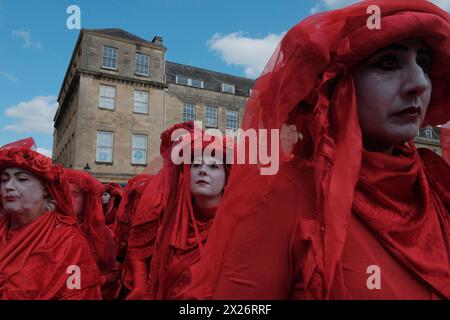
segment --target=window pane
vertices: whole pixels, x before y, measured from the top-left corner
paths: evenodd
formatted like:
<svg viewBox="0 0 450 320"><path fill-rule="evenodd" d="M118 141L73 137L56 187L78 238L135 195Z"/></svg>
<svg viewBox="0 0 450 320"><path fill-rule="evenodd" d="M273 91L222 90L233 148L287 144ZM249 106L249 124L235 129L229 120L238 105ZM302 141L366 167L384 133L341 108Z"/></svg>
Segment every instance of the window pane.
<svg viewBox="0 0 450 320"><path fill-rule="evenodd" d="M192 121L195 120L195 106L191 104L184 104L183 107L183 120L184 122L188 121Z"/></svg>
<svg viewBox="0 0 450 320"><path fill-rule="evenodd" d="M217 127L217 108L213 107L206 107L205 120L205 125L211 127Z"/></svg>
<svg viewBox="0 0 450 320"><path fill-rule="evenodd" d="M234 93L234 85L227 84L223 83L222 86L222 92L226 92L235 94Z"/></svg>
<svg viewBox="0 0 450 320"><path fill-rule="evenodd" d="M145 135L133 135L132 140L132 163L135 164L146 164L147 162L147 136Z"/></svg>
<svg viewBox="0 0 450 320"><path fill-rule="evenodd" d="M227 124L227 129L237 129L238 125L237 124L237 112L235 111L229 111L227 110L226 120Z"/></svg>
<svg viewBox="0 0 450 320"><path fill-rule="evenodd" d="M100 87L100 92L99 107L113 110L115 107L115 87L112 86L102 85Z"/></svg>
<svg viewBox="0 0 450 320"><path fill-rule="evenodd" d="M148 113L148 92L144 91L135 90L134 95L134 112L139 113Z"/></svg>
<svg viewBox="0 0 450 320"><path fill-rule="evenodd" d="M149 75L149 62L150 58L148 55L137 53L136 56L136 68L135 72L139 74L148 75Z"/></svg>
<svg viewBox="0 0 450 320"><path fill-rule="evenodd" d="M199 80L192 79L191 81L191 85L194 87L203 88L203 81Z"/></svg>
<svg viewBox="0 0 450 320"><path fill-rule="evenodd" d="M102 52L102 67L117 69L118 51L116 48L108 47L104 46Z"/></svg>
<svg viewBox="0 0 450 320"><path fill-rule="evenodd" d="M113 140L113 133L109 132L97 132L97 141L96 156L96 160L102 162L112 162Z"/></svg>
<svg viewBox="0 0 450 320"><path fill-rule="evenodd" d="M189 83L188 78L181 76L176 76L176 83L186 85L190 84Z"/></svg>

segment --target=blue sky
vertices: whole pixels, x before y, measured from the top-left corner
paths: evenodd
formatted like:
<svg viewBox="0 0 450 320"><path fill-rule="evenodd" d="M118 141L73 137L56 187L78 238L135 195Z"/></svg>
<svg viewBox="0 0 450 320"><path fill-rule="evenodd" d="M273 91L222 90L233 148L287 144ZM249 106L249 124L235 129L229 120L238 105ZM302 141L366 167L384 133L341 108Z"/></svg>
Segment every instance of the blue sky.
<svg viewBox="0 0 450 320"><path fill-rule="evenodd" d="M156 35L162 36L167 49L166 59L172 61L241 76L256 77L284 33L302 19L314 12L346 5L356 0L229 0L225 1L209 0L89 0L44 0L38 1L0 0L0 145L32 135L44 154L52 149L52 119L57 106L56 99L79 32L66 28L66 21L69 16L65 11L69 5L78 5L81 10L81 27L90 29L99 28L120 28L149 40ZM450 0L434 0L442 6L450 10Z"/></svg>

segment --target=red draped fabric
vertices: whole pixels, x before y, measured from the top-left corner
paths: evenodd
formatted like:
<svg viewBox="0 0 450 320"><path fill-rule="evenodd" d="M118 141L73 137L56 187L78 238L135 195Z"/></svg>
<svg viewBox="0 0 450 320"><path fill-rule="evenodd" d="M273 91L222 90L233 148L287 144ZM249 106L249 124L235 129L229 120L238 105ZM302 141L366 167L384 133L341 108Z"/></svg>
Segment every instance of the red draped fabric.
<svg viewBox="0 0 450 320"><path fill-rule="evenodd" d="M259 170L263 165L236 165L210 233L200 265L185 296L192 298L276 298L328 299L348 297L342 261L349 223L354 213L393 257L421 283L441 297L449 297L448 208L443 197L450 187L447 182L442 184L443 192L431 181L431 174L440 175L427 169L411 144L409 150L399 147L397 156L378 159L378 168L366 161L356 107L355 88L350 68L378 49L412 36L422 39L433 49L433 67L429 74L434 89L424 124L437 125L450 120L449 97L450 75L446 67L450 58L450 15L431 3L423 0L407 1L374 0L361 2L347 8L321 13L307 18L288 31L257 81L247 106L242 125L243 129L276 129L295 128L301 139L292 146L282 144L280 173L272 176L261 176ZM368 5L378 5L381 10L381 29L368 30ZM389 174L394 175L399 194L389 196L391 188ZM377 184L378 189L362 190L367 179ZM420 196L409 204L411 189ZM448 166L441 166L441 175L448 175ZM377 215L372 214L374 204L378 207ZM394 168L406 170L399 174ZM426 261L437 257L439 261Z"/></svg>
<svg viewBox="0 0 450 320"><path fill-rule="evenodd" d="M78 186L83 191L85 196L84 205L84 209L82 215L82 221L78 223L85 237L88 242L94 256L99 269L103 277L103 290L108 299L112 298L115 294L108 291L115 291L115 287L118 279L118 266L116 262L116 254L117 252L113 232L106 226L102 206L101 199L104 189L102 184L88 173L78 170L64 169L64 178L67 182ZM112 290L105 290L109 288Z"/></svg>
<svg viewBox="0 0 450 320"><path fill-rule="evenodd" d="M448 122L448 123L442 126L440 135L441 134L440 138L442 153L443 158L445 159L448 164L450 164L450 122Z"/></svg>
<svg viewBox="0 0 450 320"><path fill-rule="evenodd" d="M158 299L177 299L182 298L182 292L190 282L190 269L200 258L202 247L207 239L210 226L215 213L215 208L208 210L194 209L191 198L190 185L190 164L175 165L171 160L170 156L173 148L179 141L171 141L170 136L174 130L182 128L190 132L189 147L194 155L195 140L204 138L202 130L194 129L192 123L182 123L174 126L163 133L161 137L161 155L164 160L164 167L148 184L138 206L136 215L133 220L129 241L129 257L131 262L138 260L145 261L147 268L135 264L133 270L137 273L146 273L142 277L147 293L141 298ZM213 138L206 142L200 141L199 145L202 150L208 145L215 144L225 155L227 151L226 141ZM225 166L227 173L231 170L229 165ZM206 215L209 219L203 219Z"/></svg>
<svg viewBox="0 0 450 320"><path fill-rule="evenodd" d="M31 223L13 231L9 231L10 217L0 218L0 300L52 300L56 299L67 300L101 299L100 284L100 275L88 245L77 225L75 219L56 212L46 212ZM73 273L69 266L78 266L80 271L80 288L69 287L70 277Z"/></svg>
<svg viewBox="0 0 450 320"><path fill-rule="evenodd" d="M105 205L104 204L104 209L105 221L106 225L110 225L114 223L115 221L117 212L120 205L121 200L123 196L123 192L122 188L120 184L114 183L109 183L104 186L104 192L108 192L110 194L110 198L109 202Z"/></svg>
<svg viewBox="0 0 450 320"><path fill-rule="evenodd" d="M49 198L55 206L55 210L51 212L43 212L35 221L11 230L11 219L8 214L0 218L0 299L101 299L100 284L100 274L88 245L76 222L70 199L70 193L67 183L62 179L63 169L57 165L52 165L52 160L28 148L28 146L17 147L13 144L4 149L0 149L0 171L6 168L17 167L22 168L39 177L48 190ZM80 272L78 276L80 286L68 286L68 282L73 284L70 278L73 274L73 266L78 267Z"/></svg>

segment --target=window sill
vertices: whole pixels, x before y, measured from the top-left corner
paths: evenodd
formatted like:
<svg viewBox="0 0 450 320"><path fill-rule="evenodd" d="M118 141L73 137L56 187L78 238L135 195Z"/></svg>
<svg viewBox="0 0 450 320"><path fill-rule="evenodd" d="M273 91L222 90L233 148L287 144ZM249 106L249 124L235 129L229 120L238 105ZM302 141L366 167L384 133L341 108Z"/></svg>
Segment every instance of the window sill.
<svg viewBox="0 0 450 320"><path fill-rule="evenodd" d="M150 76L150 74L146 74L136 73L135 71L134 75L140 77L144 77L149 78Z"/></svg>
<svg viewBox="0 0 450 320"><path fill-rule="evenodd" d="M115 108L113 109L102 107L98 106L98 109L102 110L111 111L112 112L116 110Z"/></svg>
<svg viewBox="0 0 450 320"><path fill-rule="evenodd" d="M118 72L118 68L111 68L103 66L100 67L100 68L105 70L114 71Z"/></svg>
<svg viewBox="0 0 450 320"><path fill-rule="evenodd" d="M113 161L109 162L103 161L98 161L97 159L94 163L98 165L113 165Z"/></svg>
<svg viewBox="0 0 450 320"><path fill-rule="evenodd" d="M147 167L147 164L143 164L131 163L131 166L138 167Z"/></svg>

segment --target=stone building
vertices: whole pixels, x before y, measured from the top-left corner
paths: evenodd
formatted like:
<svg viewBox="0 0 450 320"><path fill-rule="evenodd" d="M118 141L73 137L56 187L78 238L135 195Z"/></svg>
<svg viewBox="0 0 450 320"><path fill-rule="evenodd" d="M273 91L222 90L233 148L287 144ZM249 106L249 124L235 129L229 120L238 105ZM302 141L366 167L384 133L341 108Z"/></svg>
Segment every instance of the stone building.
<svg viewBox="0 0 450 320"><path fill-rule="evenodd" d="M161 37L155 36L151 42L119 29L100 29L94 30L82 29L77 41L58 96L59 106L54 118L53 153L54 162L69 168L90 170L93 175L102 181L124 182L144 170L159 153L160 133L166 128L176 123L189 120L201 120L206 128L216 128L223 131L228 128L237 129L240 125L244 109L254 83L252 80L171 62L165 60L165 48Z"/></svg>

